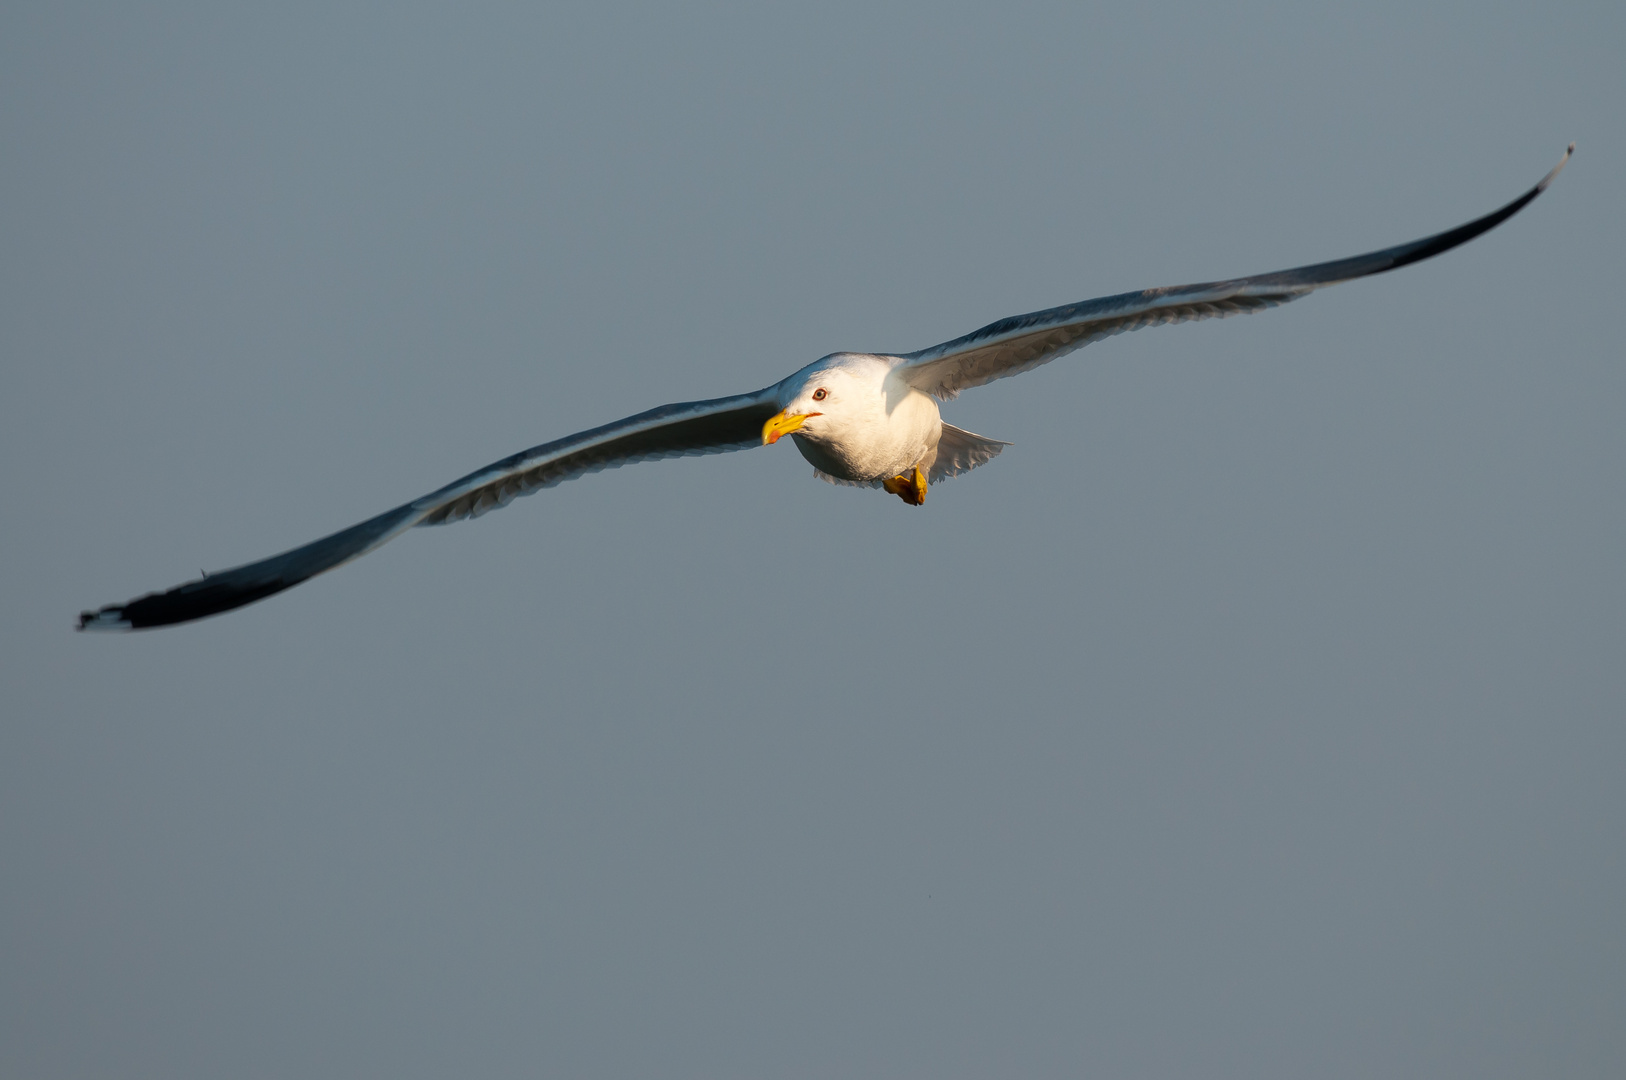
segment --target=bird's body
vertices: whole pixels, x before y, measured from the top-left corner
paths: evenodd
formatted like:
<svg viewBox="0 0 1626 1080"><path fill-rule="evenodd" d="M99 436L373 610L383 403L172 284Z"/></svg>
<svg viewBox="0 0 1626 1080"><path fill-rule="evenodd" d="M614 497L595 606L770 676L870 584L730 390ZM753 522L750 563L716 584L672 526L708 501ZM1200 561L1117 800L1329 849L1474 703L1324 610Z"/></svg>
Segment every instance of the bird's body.
<svg viewBox="0 0 1626 1080"><path fill-rule="evenodd" d="M839 352L808 366L781 383L780 399L783 411L795 415L799 410L809 417L792 434L801 455L823 476L838 481L859 484L881 483L917 468L929 474L935 462L943 424L936 400L906 384L890 357ZM827 396L816 401L811 397L822 388Z"/></svg>
<svg viewBox="0 0 1626 1080"><path fill-rule="evenodd" d="M415 526L440 524L474 517L564 480L638 461L728 451L774 442L789 434L820 477L834 482L880 487L919 507L930 484L986 463L1007 445L942 422L938 405L967 389L1031 369L1108 336L1148 326L1259 311L1296 299L1328 285L1390 270L1442 253L1493 228L1523 208L1553 181L1574 146L1538 185L1497 211L1444 233L1360 256L1245 278L1120 294L1004 319L937 346L906 354L834 353L755 393L665 406L520 452L366 521L294 550L81 616L79 629L131 629L185 622L232 609L278 592L366 553Z"/></svg>

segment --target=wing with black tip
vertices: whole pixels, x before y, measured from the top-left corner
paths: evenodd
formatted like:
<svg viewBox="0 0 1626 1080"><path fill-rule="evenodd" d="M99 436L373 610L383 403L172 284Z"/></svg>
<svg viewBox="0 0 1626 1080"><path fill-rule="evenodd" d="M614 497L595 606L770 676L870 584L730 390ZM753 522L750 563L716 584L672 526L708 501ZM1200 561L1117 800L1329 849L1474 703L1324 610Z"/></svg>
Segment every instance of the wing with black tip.
<svg viewBox="0 0 1626 1080"><path fill-rule="evenodd" d="M899 356L896 369L910 386L944 401L964 390L1035 368L1102 338L1145 327L1256 312L1294 300L1326 286L1392 270L1446 252L1501 224L1533 200L1554 180L1575 149L1572 143L1557 166L1530 190L1498 210L1449 231L1368 254L1276 272L1216 282L1150 289L1095 299L1000 320L964 336L925 350Z"/></svg>
<svg viewBox="0 0 1626 1080"><path fill-rule="evenodd" d="M466 476L430 494L331 535L267 559L204 576L166 591L80 614L79 629L139 629L187 622L234 609L284 590L370 552L414 526L441 524L478 516L524 495L583 475L639 461L736 450L760 444L762 426L778 409L774 387L753 394L669 405L520 452Z"/></svg>

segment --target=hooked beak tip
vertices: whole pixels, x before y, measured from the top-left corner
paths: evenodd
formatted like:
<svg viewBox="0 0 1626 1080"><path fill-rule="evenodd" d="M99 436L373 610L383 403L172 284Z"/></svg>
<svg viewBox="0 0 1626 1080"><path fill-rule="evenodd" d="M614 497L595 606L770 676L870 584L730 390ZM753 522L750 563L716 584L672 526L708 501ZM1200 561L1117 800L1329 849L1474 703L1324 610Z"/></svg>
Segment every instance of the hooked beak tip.
<svg viewBox="0 0 1626 1080"><path fill-rule="evenodd" d="M823 415L819 413L791 414L786 411L782 411L765 422L762 431L762 445L772 445L785 435L800 429L809 417Z"/></svg>

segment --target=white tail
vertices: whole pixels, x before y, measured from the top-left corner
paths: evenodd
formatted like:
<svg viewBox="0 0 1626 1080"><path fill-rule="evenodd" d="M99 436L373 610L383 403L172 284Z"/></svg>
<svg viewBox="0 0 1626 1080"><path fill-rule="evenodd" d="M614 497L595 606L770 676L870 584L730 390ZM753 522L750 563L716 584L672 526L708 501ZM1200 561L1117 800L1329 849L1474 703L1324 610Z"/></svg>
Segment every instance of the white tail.
<svg viewBox="0 0 1626 1080"><path fill-rule="evenodd" d="M929 481L935 483L968 471L992 459L1011 443L984 437L943 422L935 461L930 469Z"/></svg>

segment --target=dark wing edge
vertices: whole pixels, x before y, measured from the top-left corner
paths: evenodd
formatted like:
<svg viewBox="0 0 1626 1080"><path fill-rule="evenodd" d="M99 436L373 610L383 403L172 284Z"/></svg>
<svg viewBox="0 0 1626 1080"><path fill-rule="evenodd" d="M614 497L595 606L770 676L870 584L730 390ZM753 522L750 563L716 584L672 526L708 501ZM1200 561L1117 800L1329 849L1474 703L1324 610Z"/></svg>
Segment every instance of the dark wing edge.
<svg viewBox="0 0 1626 1080"><path fill-rule="evenodd" d="M1357 256L1231 280L1144 290L1094 299L1003 319L949 342L898 357L898 368L909 385L942 400L953 399L959 392L1032 369L1102 338L1144 327L1260 311L1294 300L1324 286L1392 270L1438 255L1483 234L1515 215L1550 185L1576 149L1571 142L1558 164L1535 186L1505 206L1454 229L1411 242Z"/></svg>
<svg viewBox="0 0 1626 1080"><path fill-rule="evenodd" d="M775 386L752 394L668 405L523 451L470 474L427 495L358 524L275 556L199 578L168 590L79 615L79 630L132 630L183 623L226 612L278 593L370 552L414 526L438 524L479 516L522 495L594 472L631 463L680 456L728 452L760 444L762 424L778 411Z"/></svg>

